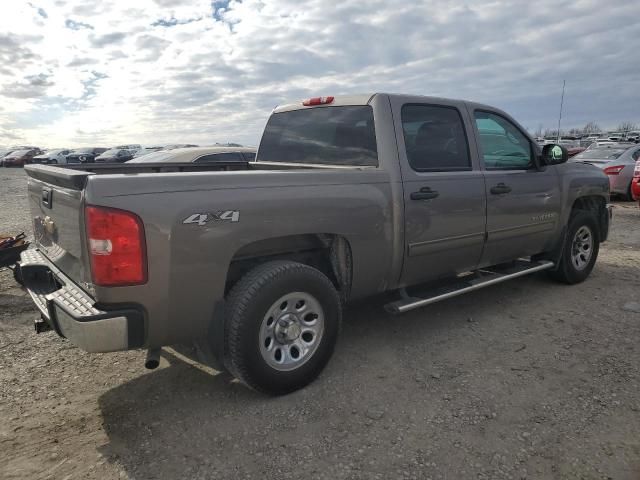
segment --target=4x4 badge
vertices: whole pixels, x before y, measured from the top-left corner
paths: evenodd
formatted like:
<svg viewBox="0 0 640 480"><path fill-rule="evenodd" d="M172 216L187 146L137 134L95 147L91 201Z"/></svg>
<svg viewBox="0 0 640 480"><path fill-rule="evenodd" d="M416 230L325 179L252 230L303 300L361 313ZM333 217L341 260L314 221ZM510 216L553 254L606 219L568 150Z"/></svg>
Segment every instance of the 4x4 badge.
<svg viewBox="0 0 640 480"><path fill-rule="evenodd" d="M218 222L223 221L238 222L239 218L240 212L235 210L229 210L227 211L221 211L213 213L196 213L191 215L182 221L183 224L196 224L200 226L204 226L211 221Z"/></svg>

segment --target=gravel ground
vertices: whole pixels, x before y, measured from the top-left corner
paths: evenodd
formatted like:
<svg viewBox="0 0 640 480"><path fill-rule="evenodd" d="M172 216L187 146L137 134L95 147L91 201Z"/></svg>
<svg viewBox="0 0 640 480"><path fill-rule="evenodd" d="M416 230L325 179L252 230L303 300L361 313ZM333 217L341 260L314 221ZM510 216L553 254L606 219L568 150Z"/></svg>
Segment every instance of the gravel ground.
<svg viewBox="0 0 640 480"><path fill-rule="evenodd" d="M527 478L640 479L640 304L640 210L632 203L617 203L611 239L603 247L593 275L583 284L569 287L552 283L542 274L515 280L397 317L384 313L382 298L352 306L347 313L342 339L330 364L320 378L306 389L282 398L266 398L225 376L189 362L167 350L159 368L151 373L143 369L143 351L88 355L52 333L34 335L31 324L36 315L28 296L14 283L9 271L0 272L0 478L174 479L179 478L228 479L244 478L409 479L522 479ZM29 230L24 173L20 170L0 169L0 231Z"/></svg>

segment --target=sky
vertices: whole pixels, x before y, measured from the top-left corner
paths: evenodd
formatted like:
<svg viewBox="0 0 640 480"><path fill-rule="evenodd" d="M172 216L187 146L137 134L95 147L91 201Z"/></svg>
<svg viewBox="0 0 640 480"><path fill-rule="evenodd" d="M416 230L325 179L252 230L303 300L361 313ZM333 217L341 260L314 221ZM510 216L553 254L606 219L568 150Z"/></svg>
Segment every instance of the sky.
<svg viewBox="0 0 640 480"><path fill-rule="evenodd" d="M45 147L108 146L123 143L239 143L256 146L267 118L276 105L314 96L375 92L408 93L467 99L504 108L530 130L557 125L562 82L566 80L562 127L570 128L595 120L602 128L613 128L623 121L640 122L640 2L627 0L592 1L588 0L489 1L303 0L40 0L3 0L0 18L0 145L28 144Z"/></svg>

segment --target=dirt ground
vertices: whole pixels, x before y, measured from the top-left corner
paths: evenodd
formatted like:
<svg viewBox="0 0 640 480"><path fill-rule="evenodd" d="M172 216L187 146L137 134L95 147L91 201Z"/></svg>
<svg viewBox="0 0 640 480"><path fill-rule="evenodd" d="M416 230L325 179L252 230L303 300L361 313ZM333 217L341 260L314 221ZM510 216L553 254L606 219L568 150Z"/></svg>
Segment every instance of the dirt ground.
<svg viewBox="0 0 640 480"><path fill-rule="evenodd" d="M143 370L144 351L87 355L53 333L36 335L31 324L37 315L28 296L15 284L9 271L0 272L0 479L103 479L120 478L143 479L294 479L541 479L640 479L640 211L634 203L616 203L614 226L590 279L578 286L564 286L551 282L542 274L519 279L396 317L384 313L382 298L349 307L338 351L321 377L304 390L281 398L266 398L223 375L193 364L168 351L156 371ZM0 232L29 230L24 174L20 169L0 169Z"/></svg>

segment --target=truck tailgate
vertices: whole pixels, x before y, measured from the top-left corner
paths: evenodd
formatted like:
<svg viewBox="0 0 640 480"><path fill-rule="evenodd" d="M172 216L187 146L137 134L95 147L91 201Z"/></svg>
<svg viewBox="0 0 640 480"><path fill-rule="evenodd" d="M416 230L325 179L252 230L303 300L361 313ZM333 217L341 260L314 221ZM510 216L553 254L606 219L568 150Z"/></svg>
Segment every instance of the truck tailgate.
<svg viewBox="0 0 640 480"><path fill-rule="evenodd" d="M25 169L28 175L28 193L30 209L33 222L35 244L49 260L75 282L79 284L90 281L90 274L86 260L84 243L83 210L83 187L89 172L70 172L60 168L40 166L27 166Z"/></svg>

